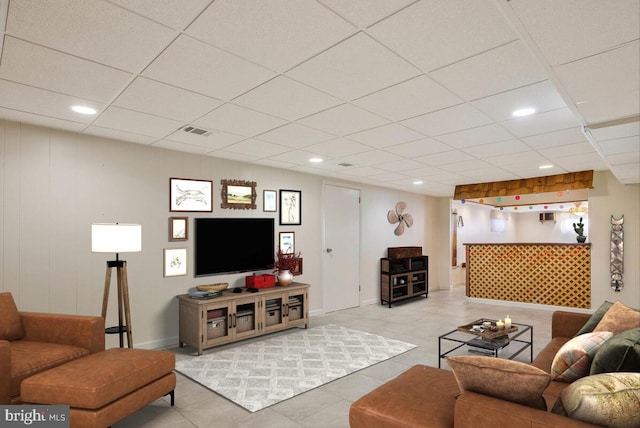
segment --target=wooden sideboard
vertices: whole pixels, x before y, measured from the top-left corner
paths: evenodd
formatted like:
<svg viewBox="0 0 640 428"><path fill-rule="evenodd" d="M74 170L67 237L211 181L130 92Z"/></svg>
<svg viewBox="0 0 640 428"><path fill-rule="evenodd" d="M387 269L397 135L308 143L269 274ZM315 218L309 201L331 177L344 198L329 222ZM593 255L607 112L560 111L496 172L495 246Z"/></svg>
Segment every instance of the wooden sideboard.
<svg viewBox="0 0 640 428"><path fill-rule="evenodd" d="M204 349L294 327L308 327L308 284L293 283L285 287L279 286L261 289L255 293L234 293L230 290L225 290L222 296L207 300L194 299L187 294L177 296L179 303L179 346L189 345L195 348L199 356Z"/></svg>

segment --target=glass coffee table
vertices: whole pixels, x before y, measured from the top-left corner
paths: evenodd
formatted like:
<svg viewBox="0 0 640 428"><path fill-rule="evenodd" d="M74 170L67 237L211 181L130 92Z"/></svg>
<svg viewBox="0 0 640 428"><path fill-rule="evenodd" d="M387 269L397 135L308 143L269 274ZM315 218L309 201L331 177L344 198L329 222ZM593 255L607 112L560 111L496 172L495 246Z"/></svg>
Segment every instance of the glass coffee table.
<svg viewBox="0 0 640 428"><path fill-rule="evenodd" d="M453 355L485 355L509 359L513 359L528 348L530 354L529 362L533 362L533 326L519 323L512 323L512 328L508 330L489 331L489 329L471 330L472 325L481 325L485 322L490 322L495 326L496 320L483 318L450 331L438 337L438 367L441 368L441 360Z"/></svg>

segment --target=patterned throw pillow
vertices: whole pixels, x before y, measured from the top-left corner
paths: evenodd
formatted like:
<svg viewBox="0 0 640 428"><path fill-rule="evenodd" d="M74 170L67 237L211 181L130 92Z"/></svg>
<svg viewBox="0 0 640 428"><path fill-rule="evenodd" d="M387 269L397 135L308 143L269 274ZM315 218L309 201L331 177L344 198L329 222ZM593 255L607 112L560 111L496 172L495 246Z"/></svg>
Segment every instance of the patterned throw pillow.
<svg viewBox="0 0 640 428"><path fill-rule="evenodd" d="M614 428L627 428L638 427L638 420L640 397L640 373L607 373L588 376L574 382L562 391L551 412L596 425Z"/></svg>
<svg viewBox="0 0 640 428"><path fill-rule="evenodd" d="M552 363L551 370L552 379L556 381L572 382L582 377L589 375L592 360L599 348L604 344L606 340L612 337L614 333L608 332L591 332L575 337L563 345L556 354Z"/></svg>
<svg viewBox="0 0 640 428"><path fill-rule="evenodd" d="M453 356L446 359L452 370L461 391L472 391L539 409L546 410L546 404L542 394L551 381L549 374L542 370L525 363L498 358L483 356Z"/></svg>

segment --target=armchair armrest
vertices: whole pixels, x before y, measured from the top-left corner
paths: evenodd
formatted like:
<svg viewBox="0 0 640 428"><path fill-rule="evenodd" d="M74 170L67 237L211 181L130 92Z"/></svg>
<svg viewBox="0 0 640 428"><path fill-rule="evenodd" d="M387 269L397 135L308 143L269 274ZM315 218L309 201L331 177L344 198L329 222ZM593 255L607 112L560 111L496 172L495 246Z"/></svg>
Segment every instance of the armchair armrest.
<svg viewBox="0 0 640 428"><path fill-rule="evenodd" d="M24 340L65 344L81 347L89 350L91 354L105 349L105 323L103 318L95 316L71 315L42 313L26 312L20 312L23 326L25 333Z"/></svg>
<svg viewBox="0 0 640 428"><path fill-rule="evenodd" d="M595 425L533 408L469 391L464 391L456 401L454 411L454 427L459 428L493 428L497 426L504 427L547 427L570 428L580 428L595 427Z"/></svg>
<svg viewBox="0 0 640 428"><path fill-rule="evenodd" d="M591 316L590 314L565 311L555 311L552 315L552 338L559 337L566 337L571 338L581 329Z"/></svg>
<svg viewBox="0 0 640 428"><path fill-rule="evenodd" d="M5 340L0 340L0 405L7 404L11 404L10 396L11 376L11 356L9 342Z"/></svg>

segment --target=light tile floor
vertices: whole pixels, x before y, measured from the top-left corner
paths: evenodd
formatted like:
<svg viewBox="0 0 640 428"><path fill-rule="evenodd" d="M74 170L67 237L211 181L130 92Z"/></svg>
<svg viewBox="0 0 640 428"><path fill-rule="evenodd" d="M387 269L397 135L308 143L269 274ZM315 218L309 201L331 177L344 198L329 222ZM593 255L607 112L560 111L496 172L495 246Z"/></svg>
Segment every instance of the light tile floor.
<svg viewBox="0 0 640 428"><path fill-rule="evenodd" d="M532 308L511 307L501 304L469 302L465 300L463 285L445 290L430 291L428 299L418 298L389 308L378 304L359 307L310 318L310 327L331 323L413 343L419 346L408 352L257 412L252 413L179 374L175 394L175 407L170 407L168 397L160 399L114 425L114 428L181 428L272 427L285 428L292 427L348 428L348 413L351 403L378 386L416 364L422 364L438 367L438 336L464 324L483 317L502 318L508 314L517 322L534 326L534 357L550 339L550 333L552 310ZM173 348L177 359L188 358L195 354L193 348ZM528 362L529 352L525 351L516 359ZM443 362L443 368L449 367Z"/></svg>

